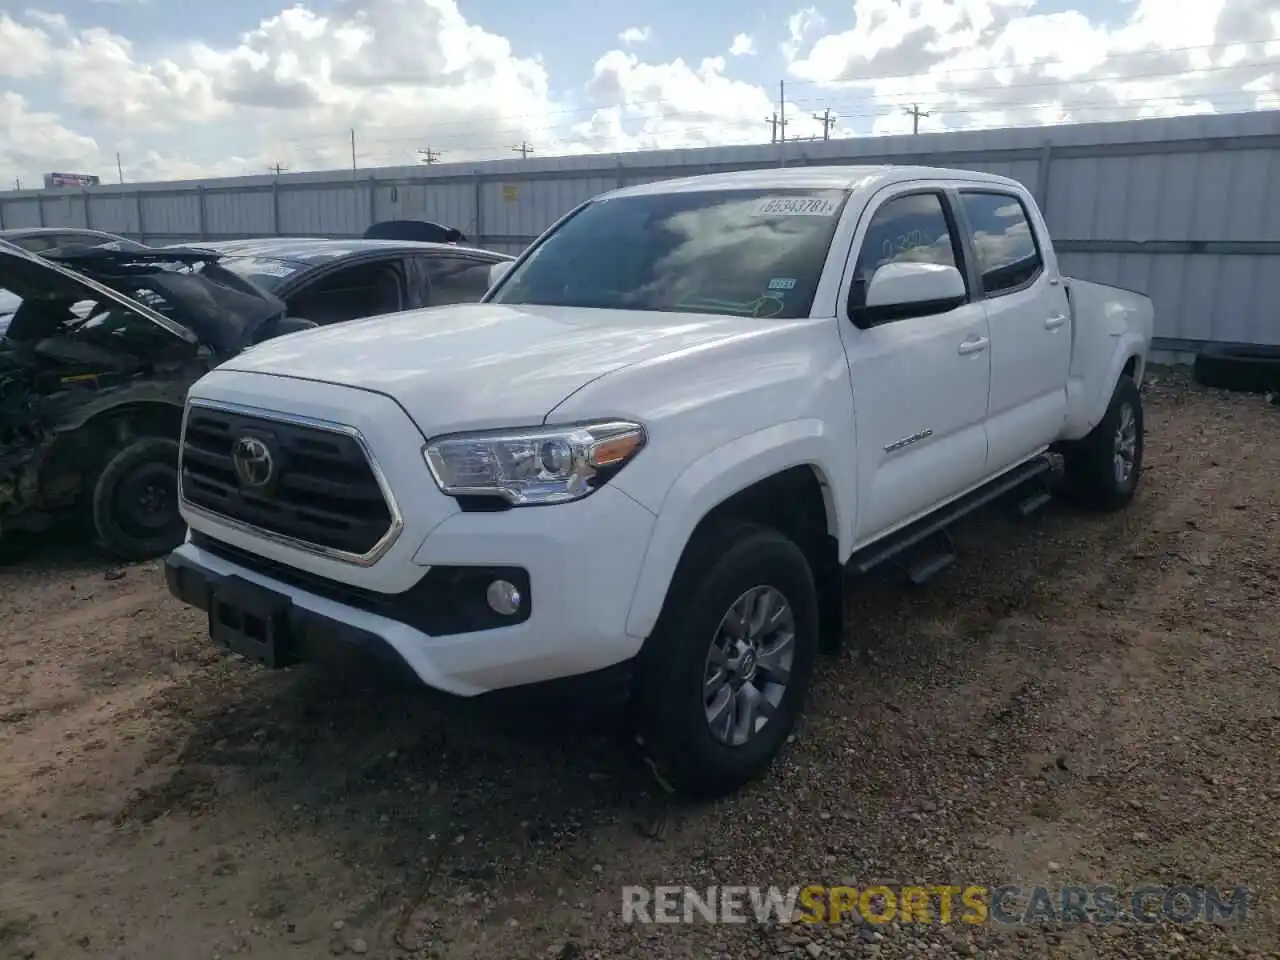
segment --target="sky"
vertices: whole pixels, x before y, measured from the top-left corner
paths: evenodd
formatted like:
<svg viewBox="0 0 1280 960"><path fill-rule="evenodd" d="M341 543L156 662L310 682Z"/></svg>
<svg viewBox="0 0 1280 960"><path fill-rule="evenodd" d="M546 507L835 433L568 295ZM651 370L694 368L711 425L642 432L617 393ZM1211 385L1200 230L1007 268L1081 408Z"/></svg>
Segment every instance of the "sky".
<svg viewBox="0 0 1280 960"><path fill-rule="evenodd" d="M500 0L224 0L19 0L0 16L0 188L37 187L45 172L88 173L133 182L265 173L277 164L290 171L350 168L354 152L359 167L414 163L427 148L445 162L508 158L524 143L538 156L769 142L774 111L785 112L787 138L861 136L911 132L916 104L920 132L1280 108L1280 4L1273 0L670 0L635 3L565 0L543 7Z"/></svg>

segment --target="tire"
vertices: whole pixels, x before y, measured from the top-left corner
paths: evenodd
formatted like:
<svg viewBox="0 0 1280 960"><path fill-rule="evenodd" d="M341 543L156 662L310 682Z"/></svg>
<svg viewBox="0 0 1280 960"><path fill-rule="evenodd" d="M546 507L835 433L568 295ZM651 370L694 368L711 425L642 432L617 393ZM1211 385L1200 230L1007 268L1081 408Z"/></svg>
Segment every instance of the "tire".
<svg viewBox="0 0 1280 960"><path fill-rule="evenodd" d="M1194 361L1193 377L1201 385L1235 391L1259 393L1280 390L1280 346L1240 344L1208 344L1198 352Z"/></svg>
<svg viewBox="0 0 1280 960"><path fill-rule="evenodd" d="M1141 396L1138 386L1131 377L1122 374L1117 383L1105 415L1089 434L1066 450L1064 455L1066 493L1071 500L1081 506L1106 512L1118 510L1126 506L1135 494L1141 474L1144 444L1144 420Z"/></svg>
<svg viewBox="0 0 1280 960"><path fill-rule="evenodd" d="M819 646L819 602L813 574L802 550L783 534L753 523L731 522L696 535L676 571L661 616L639 659L634 700L640 736L658 773L678 792L705 798L723 796L764 775L802 714ZM734 744L714 734L703 694L713 645L723 638L722 627L733 606L745 595L768 588L785 600L793 630L789 678L780 691L773 686L768 657L754 658L753 689L778 696L772 713L747 741ZM757 650L768 654L778 638L767 633L759 638ZM717 706L737 684L736 680L719 688Z"/></svg>
<svg viewBox="0 0 1280 960"><path fill-rule="evenodd" d="M94 485L91 501L93 527L98 540L107 551L123 560L145 560L164 554L181 544L185 538L186 525L178 509L178 478L179 446L176 440L162 437L142 437L131 442L109 458Z"/></svg>

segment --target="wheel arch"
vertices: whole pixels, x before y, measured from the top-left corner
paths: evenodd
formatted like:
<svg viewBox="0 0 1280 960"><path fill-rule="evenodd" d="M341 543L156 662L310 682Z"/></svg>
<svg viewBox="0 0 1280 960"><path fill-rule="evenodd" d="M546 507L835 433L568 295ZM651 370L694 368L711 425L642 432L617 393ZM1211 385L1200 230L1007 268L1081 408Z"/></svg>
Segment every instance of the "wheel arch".
<svg viewBox="0 0 1280 960"><path fill-rule="evenodd" d="M140 437L157 436L179 440L184 407L180 401L157 397L93 403L76 411L76 417L61 422L36 463L37 502L42 509L57 510L72 506L92 495L93 475L110 457L111 452Z"/></svg>
<svg viewBox="0 0 1280 960"><path fill-rule="evenodd" d="M814 457L789 457L771 447L754 457L744 456L735 464L739 469L706 478L698 467L716 456L711 453L685 471L666 496L646 552L629 611L627 626L629 635L647 638L653 631L673 581L694 540L703 531L727 520L750 520L778 530L796 541L808 558L819 587L824 637L831 636L831 619L837 606L842 610L839 557L845 528L851 529L851 519L845 516L840 494L821 459Z"/></svg>

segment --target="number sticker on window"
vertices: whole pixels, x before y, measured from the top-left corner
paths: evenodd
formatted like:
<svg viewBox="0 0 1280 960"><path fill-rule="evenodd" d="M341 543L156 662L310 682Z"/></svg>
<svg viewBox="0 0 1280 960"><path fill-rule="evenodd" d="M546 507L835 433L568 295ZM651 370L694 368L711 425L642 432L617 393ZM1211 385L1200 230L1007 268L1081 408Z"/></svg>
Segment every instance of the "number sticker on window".
<svg viewBox="0 0 1280 960"><path fill-rule="evenodd" d="M835 214L839 205L835 200L811 197L776 197L759 201L751 216L814 216L829 217Z"/></svg>

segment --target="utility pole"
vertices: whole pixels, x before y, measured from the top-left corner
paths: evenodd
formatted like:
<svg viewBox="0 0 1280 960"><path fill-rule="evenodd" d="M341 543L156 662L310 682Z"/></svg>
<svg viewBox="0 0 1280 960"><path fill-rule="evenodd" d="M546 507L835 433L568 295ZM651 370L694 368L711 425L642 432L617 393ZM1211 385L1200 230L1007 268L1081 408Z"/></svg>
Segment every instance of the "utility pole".
<svg viewBox="0 0 1280 960"><path fill-rule="evenodd" d="M829 132L831 127L838 118L830 112L830 108L824 108L824 112L822 115L814 114L814 119L822 123L823 129L822 140L829 140Z"/></svg>
<svg viewBox="0 0 1280 960"><path fill-rule="evenodd" d="M434 151L429 147L418 150L419 158L419 162L427 165L431 165L439 162L441 156L439 152Z"/></svg>
<svg viewBox="0 0 1280 960"><path fill-rule="evenodd" d="M765 117L765 123L769 124L771 128L771 143L778 143L778 114L775 109L771 117Z"/></svg>
<svg viewBox="0 0 1280 960"><path fill-rule="evenodd" d="M526 141L522 141L521 145L510 147L513 152L521 153L522 159L526 159L530 154L534 152L534 147Z"/></svg>
<svg viewBox="0 0 1280 960"><path fill-rule="evenodd" d="M116 155L119 184L124 184L121 157L119 151Z"/></svg>
<svg viewBox="0 0 1280 960"><path fill-rule="evenodd" d="M277 178L280 176L282 172L287 172L288 168L283 166L278 162L272 166L268 168L269 172L273 172Z"/></svg>
<svg viewBox="0 0 1280 960"><path fill-rule="evenodd" d="M920 117L929 117L931 113L920 110L918 104L913 103L910 108L904 107L904 111L913 118L913 135L918 134L919 123Z"/></svg>
<svg viewBox="0 0 1280 960"><path fill-rule="evenodd" d="M22 182L20 177L15 178L16 190L21 191L22 189Z"/></svg>
<svg viewBox="0 0 1280 960"><path fill-rule="evenodd" d="M779 107L779 134L778 141L781 146L785 143L785 127L787 123L785 111L785 80L780 80L779 87L780 92ZM780 166L785 167L786 163L785 149L781 149L779 156Z"/></svg>
<svg viewBox="0 0 1280 960"><path fill-rule="evenodd" d="M351 160L353 173L353 177L357 171L356 146L356 137L354 127L350 131L350 140Z"/></svg>

